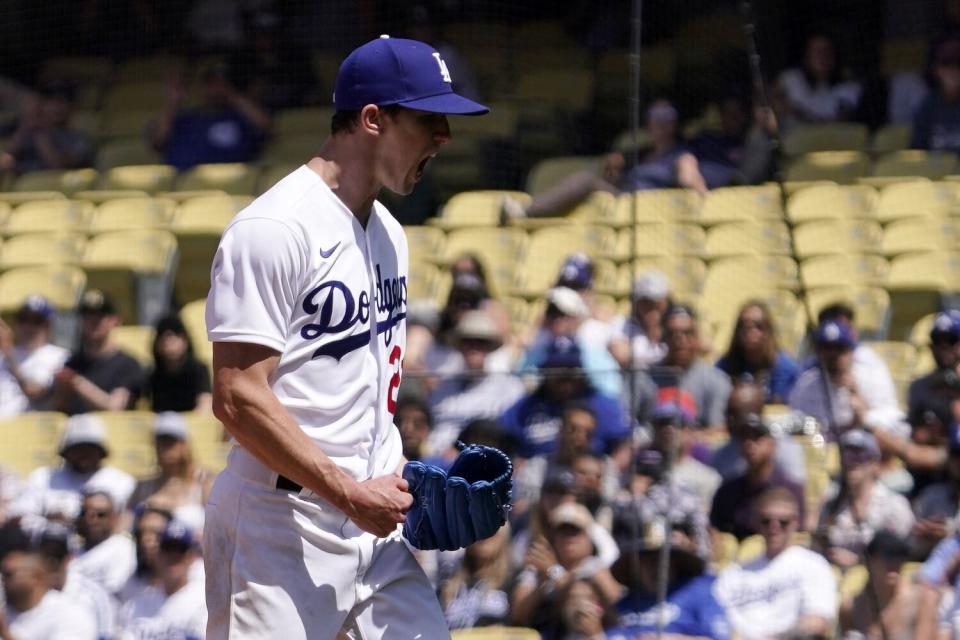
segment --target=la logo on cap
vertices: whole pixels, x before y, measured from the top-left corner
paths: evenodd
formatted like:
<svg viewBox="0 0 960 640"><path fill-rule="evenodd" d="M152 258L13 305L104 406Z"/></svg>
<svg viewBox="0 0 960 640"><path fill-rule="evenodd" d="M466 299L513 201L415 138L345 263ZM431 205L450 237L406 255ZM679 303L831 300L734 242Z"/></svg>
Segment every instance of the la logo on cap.
<svg viewBox="0 0 960 640"><path fill-rule="evenodd" d="M444 81L448 83L452 83L452 79L446 64L438 52L433 52L432 55L437 62L442 76Z"/></svg>

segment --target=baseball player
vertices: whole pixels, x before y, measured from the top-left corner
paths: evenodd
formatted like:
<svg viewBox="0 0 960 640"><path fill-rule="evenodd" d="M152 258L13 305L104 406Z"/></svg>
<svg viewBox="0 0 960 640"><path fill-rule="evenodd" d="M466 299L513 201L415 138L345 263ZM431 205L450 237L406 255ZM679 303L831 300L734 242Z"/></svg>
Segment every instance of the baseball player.
<svg viewBox="0 0 960 640"><path fill-rule="evenodd" d="M453 92L449 71L439 53L425 43L382 36L354 50L344 61L336 78L331 134L315 157L283 179L235 217L223 235L212 266L206 320L214 356L214 411L237 441L209 496L203 542L207 578L208 638L359 639L449 638L449 632L433 590L401 537L399 526L413 501L402 473L401 441L393 419L405 345L408 251L402 227L375 198L382 186L398 194L409 194L440 147L452 138L446 115L482 115L489 109Z"/></svg>

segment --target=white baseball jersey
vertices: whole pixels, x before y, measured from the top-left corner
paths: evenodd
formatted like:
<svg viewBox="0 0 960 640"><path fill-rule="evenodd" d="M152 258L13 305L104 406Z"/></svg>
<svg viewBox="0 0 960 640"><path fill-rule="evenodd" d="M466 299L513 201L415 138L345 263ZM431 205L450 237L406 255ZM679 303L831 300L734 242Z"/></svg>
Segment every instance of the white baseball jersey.
<svg viewBox="0 0 960 640"><path fill-rule="evenodd" d="M365 230L315 171L302 165L238 214L225 231L211 268L212 284L205 311L209 340L254 343L276 350L282 355L271 383L273 392L305 432L336 463L359 480L395 472L401 457L401 441L392 420L405 345L408 257L406 238L400 225L381 204L375 203Z"/></svg>
<svg viewBox="0 0 960 640"><path fill-rule="evenodd" d="M117 624L119 632L116 637L121 640L166 640L170 639L199 640L206 636L207 614L203 598L204 584L191 580L183 587L169 596L159 586L149 586L121 607Z"/></svg>
<svg viewBox="0 0 960 640"><path fill-rule="evenodd" d="M7 605L6 612L7 623L13 637L24 640L37 639L78 640L97 640L97 630L94 615L80 607L68 596L58 591L50 589L35 607L25 612L17 612Z"/></svg>

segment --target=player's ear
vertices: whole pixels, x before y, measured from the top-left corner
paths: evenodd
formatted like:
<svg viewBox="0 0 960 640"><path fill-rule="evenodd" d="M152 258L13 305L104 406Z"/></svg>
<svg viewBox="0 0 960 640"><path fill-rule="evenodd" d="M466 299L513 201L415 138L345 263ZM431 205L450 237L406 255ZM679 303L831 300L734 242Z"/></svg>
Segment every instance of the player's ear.
<svg viewBox="0 0 960 640"><path fill-rule="evenodd" d="M382 129L384 118L384 113L375 105L371 104L363 107L360 112L359 119L359 128L371 135L379 135Z"/></svg>

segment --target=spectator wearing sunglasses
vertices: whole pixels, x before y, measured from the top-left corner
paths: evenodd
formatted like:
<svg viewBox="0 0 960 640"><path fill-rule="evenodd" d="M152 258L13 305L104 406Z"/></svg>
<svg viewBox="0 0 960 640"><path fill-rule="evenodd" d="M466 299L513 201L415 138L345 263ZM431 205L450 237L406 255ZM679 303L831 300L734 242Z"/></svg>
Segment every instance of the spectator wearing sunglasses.
<svg viewBox="0 0 960 640"><path fill-rule="evenodd" d="M97 583L112 595L116 595L135 572L137 563L135 542L125 533L117 533L118 513L110 493L99 490L91 490L84 495L80 514L76 524L77 532L82 540L82 547L73 561L73 568L83 576Z"/></svg>
<svg viewBox="0 0 960 640"><path fill-rule="evenodd" d="M0 319L0 417L8 417L32 410L52 410L52 391L54 375L62 366L70 353L64 348L50 343L51 324L56 313L44 296L30 295L17 311L13 328Z"/></svg>

